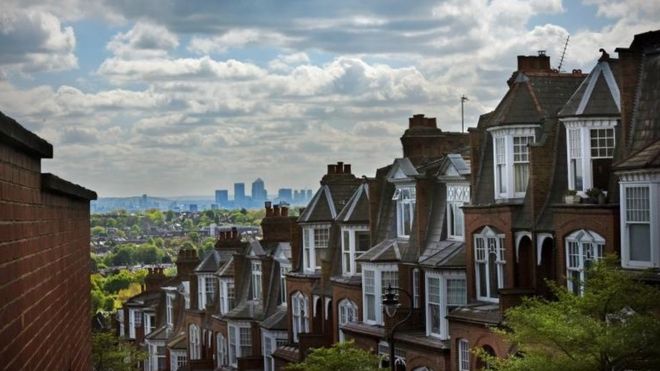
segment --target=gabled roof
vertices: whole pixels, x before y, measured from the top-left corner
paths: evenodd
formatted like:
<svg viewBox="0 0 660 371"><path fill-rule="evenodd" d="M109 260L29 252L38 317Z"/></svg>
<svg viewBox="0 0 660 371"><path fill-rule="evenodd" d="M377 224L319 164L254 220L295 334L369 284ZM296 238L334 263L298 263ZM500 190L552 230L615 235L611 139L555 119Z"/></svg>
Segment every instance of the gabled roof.
<svg viewBox="0 0 660 371"><path fill-rule="evenodd" d="M453 176L460 177L464 177L470 174L470 160L465 160L461 154L452 153L446 155L440 165L436 174L436 176L441 177Z"/></svg>
<svg viewBox="0 0 660 371"><path fill-rule="evenodd" d="M270 330L279 330L288 331L288 317L287 308L281 305L271 316L267 318L261 323L261 327Z"/></svg>
<svg viewBox="0 0 660 371"><path fill-rule="evenodd" d="M377 244L355 259L356 261L363 262L384 262L401 261L401 253L402 247L399 246L400 242L396 239L387 239Z"/></svg>
<svg viewBox="0 0 660 371"><path fill-rule="evenodd" d="M413 178L419 174L415 167L409 159L404 157L404 158L396 158L393 164L387 175L387 181L393 181Z"/></svg>
<svg viewBox="0 0 660 371"><path fill-rule="evenodd" d="M214 249L209 252L195 269L194 271L199 273L204 272L214 273L219 269L222 264L230 259L233 254L239 251L239 249Z"/></svg>
<svg viewBox="0 0 660 371"><path fill-rule="evenodd" d="M248 241L248 248L246 252L247 257L248 256L262 256L266 255L266 254L260 242L260 241L255 238L249 236Z"/></svg>
<svg viewBox="0 0 660 371"><path fill-rule="evenodd" d="M463 269L465 268L466 260L465 243L461 241L441 241L433 244L427 244L427 247L419 259L419 263L423 266L434 268L454 268Z"/></svg>
<svg viewBox="0 0 660 371"><path fill-rule="evenodd" d="M323 185L316 193L313 197L308 206L301 215L298 220L299 222L330 221L335 219L337 212L335 207L333 198L328 185Z"/></svg>
<svg viewBox="0 0 660 371"><path fill-rule="evenodd" d="M500 103L496 111L496 115L494 119L494 126L522 124L537 123L541 121L544 116L543 111L533 89L529 82L529 78L523 73L519 72L516 76L510 89Z"/></svg>
<svg viewBox="0 0 660 371"><path fill-rule="evenodd" d="M217 276L222 277L233 277L234 275L234 260L233 255L231 258L220 267L216 273Z"/></svg>
<svg viewBox="0 0 660 371"><path fill-rule="evenodd" d="M615 76L615 72L617 64L617 60L606 59L598 62L598 63L561 110L557 116L562 117L593 116L619 116L621 108L620 93L618 85Z"/></svg>
<svg viewBox="0 0 660 371"><path fill-rule="evenodd" d="M339 214L336 221L343 222L354 223L358 222L367 223L369 222L369 205L368 184L365 182L359 186Z"/></svg>

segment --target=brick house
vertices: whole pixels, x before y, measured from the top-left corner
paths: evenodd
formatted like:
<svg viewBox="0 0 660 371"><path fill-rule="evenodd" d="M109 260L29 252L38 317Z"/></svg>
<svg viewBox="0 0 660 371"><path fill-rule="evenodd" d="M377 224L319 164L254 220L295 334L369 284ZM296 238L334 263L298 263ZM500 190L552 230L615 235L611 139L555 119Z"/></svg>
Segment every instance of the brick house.
<svg viewBox="0 0 660 371"><path fill-rule="evenodd" d="M89 370L92 364L90 308L90 201L96 199L96 193L51 174L41 172L41 159L53 158L53 146L12 119L0 113L0 364L7 369L52 369Z"/></svg>
<svg viewBox="0 0 660 371"><path fill-rule="evenodd" d="M658 75L660 68L657 57L660 33L653 32L637 36L629 49L617 49L621 58L613 59L605 51L588 76L576 71L567 74L552 70L548 56L518 57L518 69L509 80L509 90L495 110L482 116L477 127L470 131L472 151L472 193L470 205L464 206L467 262L466 267L468 305L453 311L448 315L451 344L451 368L459 370L480 369L483 365L468 351L477 347L499 357L516 351L488 329L501 324L503 311L527 295L548 296L547 280L556 281L577 295L582 293L586 270L590 263L608 254L621 254L624 268L657 267L660 244L653 225L658 225L659 200L655 194L658 183L657 143L659 131Z"/></svg>

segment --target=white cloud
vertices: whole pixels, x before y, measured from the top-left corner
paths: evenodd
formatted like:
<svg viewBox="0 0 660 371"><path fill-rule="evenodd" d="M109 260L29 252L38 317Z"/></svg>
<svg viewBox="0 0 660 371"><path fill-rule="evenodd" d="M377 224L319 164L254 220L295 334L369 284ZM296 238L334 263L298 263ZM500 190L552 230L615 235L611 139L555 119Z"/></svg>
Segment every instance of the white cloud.
<svg viewBox="0 0 660 371"><path fill-rule="evenodd" d="M199 54L221 53L226 51L231 48L241 47L245 47L252 44L256 44L276 46L281 46L288 42L290 39L277 32L267 31L256 29L232 29L220 35L211 37L203 36L194 36L191 40L188 46L188 50L194 53Z"/></svg>
<svg viewBox="0 0 660 371"><path fill-rule="evenodd" d="M179 44L177 35L170 32L164 26L141 21L135 24L133 28L125 33L120 33L114 36L112 40L107 45L107 49L120 58L130 59L148 57L164 56L170 50L177 47Z"/></svg>
<svg viewBox="0 0 660 371"><path fill-rule="evenodd" d="M5 9L0 17L0 65L10 71L18 71L24 73L29 73L39 71L50 71L67 70L77 67L77 59L74 53L76 42L73 27L63 27L59 19L50 13L31 10Z"/></svg>

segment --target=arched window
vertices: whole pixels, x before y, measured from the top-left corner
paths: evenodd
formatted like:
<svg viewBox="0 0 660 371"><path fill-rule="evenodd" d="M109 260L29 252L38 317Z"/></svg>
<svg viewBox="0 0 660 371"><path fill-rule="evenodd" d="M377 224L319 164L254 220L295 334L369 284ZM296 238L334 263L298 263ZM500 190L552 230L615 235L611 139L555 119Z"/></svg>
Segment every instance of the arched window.
<svg viewBox="0 0 660 371"><path fill-rule="evenodd" d="M309 311L308 298L300 292L296 292L296 293L292 295L292 313L293 319L292 328L293 338L294 342L298 343L298 335L301 333L305 333L309 331Z"/></svg>
<svg viewBox="0 0 660 371"><path fill-rule="evenodd" d="M197 325L191 324L189 327L189 336L190 358L191 360L195 360L200 359L201 349L201 344L200 331Z"/></svg>
<svg viewBox="0 0 660 371"><path fill-rule="evenodd" d="M587 230L579 230L572 233L565 238L566 246L567 285L569 290L578 295L583 295L584 289L585 273L589 266L595 261L602 258L603 250L605 246L605 239L597 233Z"/></svg>
<svg viewBox="0 0 660 371"><path fill-rule="evenodd" d="M217 336L216 341L217 364L219 365L226 366L228 363L227 355L227 351L226 346L227 348L226 340L223 334L218 332Z"/></svg>
<svg viewBox="0 0 660 371"><path fill-rule="evenodd" d="M498 233L490 227L485 226L480 233L474 235L474 249L476 277L477 291L477 296L480 300L496 302L499 300L497 289L504 287L504 266L505 262L504 255L504 235Z"/></svg>
<svg viewBox="0 0 660 371"><path fill-rule="evenodd" d="M343 299L345 300L340 301L338 306L339 318L339 323L340 327L348 323L355 322L357 319L357 305L352 301L348 299ZM343 331L339 328L339 341L344 341L345 337Z"/></svg>
<svg viewBox="0 0 660 371"><path fill-rule="evenodd" d="M458 357L458 371L470 371L470 347L469 343L467 339L459 339L457 343L458 343L457 353Z"/></svg>
<svg viewBox="0 0 660 371"><path fill-rule="evenodd" d="M477 361L476 368L479 370L487 370L491 369L491 365L485 360L480 358L479 357ZM485 344L482 348L483 352L488 355L493 357L497 356L494 350L491 346Z"/></svg>

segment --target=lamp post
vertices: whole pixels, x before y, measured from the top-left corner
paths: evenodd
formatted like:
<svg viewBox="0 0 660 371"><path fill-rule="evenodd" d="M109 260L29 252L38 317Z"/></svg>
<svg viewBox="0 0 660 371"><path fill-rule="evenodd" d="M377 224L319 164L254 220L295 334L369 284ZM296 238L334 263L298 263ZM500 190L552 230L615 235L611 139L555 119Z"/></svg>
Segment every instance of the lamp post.
<svg viewBox="0 0 660 371"><path fill-rule="evenodd" d="M397 291L405 293L409 299L409 303L412 303L412 297L406 290L399 288L393 288L390 284L386 290L386 292L383 296L383 306L384 306L386 315L390 318L394 317L400 305L398 296L395 292ZM412 315L412 309L410 308L405 318L392 326L388 333L387 339L389 347L389 354L390 367L392 371L396 370L395 363L394 335L397 328L402 324L410 319Z"/></svg>

